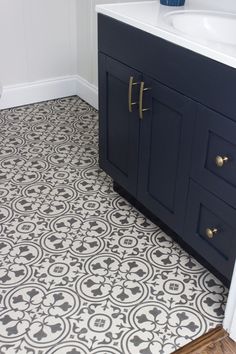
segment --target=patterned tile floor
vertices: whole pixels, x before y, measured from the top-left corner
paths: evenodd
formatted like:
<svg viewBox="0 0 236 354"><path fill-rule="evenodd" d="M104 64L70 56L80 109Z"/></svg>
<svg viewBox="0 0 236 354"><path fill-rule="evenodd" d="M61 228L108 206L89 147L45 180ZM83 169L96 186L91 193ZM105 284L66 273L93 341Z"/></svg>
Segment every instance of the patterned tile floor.
<svg viewBox="0 0 236 354"><path fill-rule="evenodd" d="M227 294L227 290L218 280L186 253L162 231L113 191L111 179L97 166L97 112L77 97L63 99L8 110L0 111L0 308L0 354L9 354L167 354L222 322Z"/></svg>

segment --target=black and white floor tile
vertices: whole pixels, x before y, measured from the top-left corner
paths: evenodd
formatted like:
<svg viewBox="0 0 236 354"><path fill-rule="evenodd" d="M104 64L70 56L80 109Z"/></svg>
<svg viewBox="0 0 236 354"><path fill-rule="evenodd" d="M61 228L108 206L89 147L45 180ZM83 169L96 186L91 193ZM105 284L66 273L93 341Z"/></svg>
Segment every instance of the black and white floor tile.
<svg viewBox="0 0 236 354"><path fill-rule="evenodd" d="M113 191L111 179L98 166L98 138L97 133L98 121L97 112L76 96L63 99L7 110L0 111L0 354L168 354L222 322L228 290L218 280L178 246L175 242L128 203Z"/></svg>

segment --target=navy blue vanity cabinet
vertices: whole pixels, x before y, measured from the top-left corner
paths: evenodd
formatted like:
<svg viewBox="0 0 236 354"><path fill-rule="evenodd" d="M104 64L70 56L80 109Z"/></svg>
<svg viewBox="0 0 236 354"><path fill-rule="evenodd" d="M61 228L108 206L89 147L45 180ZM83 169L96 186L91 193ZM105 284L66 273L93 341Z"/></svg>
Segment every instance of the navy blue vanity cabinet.
<svg viewBox="0 0 236 354"><path fill-rule="evenodd" d="M137 114L138 90L138 84L141 80L141 75L135 70L102 54L99 54L99 100L100 110L99 133L99 161L101 168L109 174L112 178L133 195L136 195L137 183L138 157L139 143L139 120ZM130 98L129 95L129 83L130 85ZM131 103L129 108L129 98Z"/></svg>
<svg viewBox="0 0 236 354"><path fill-rule="evenodd" d="M236 70L220 63L104 15L98 16L99 78L100 116L100 166L114 179L116 189L156 222L185 248L228 285L231 279L236 253L236 101L235 96Z"/></svg>
<svg viewBox="0 0 236 354"><path fill-rule="evenodd" d="M157 216L177 233L182 234L186 203L189 179L189 174L191 159L191 150L196 106L193 101L160 83L147 77L144 77L143 105L139 108L144 108L143 117L140 121L140 153L139 160L138 199L147 209Z"/></svg>

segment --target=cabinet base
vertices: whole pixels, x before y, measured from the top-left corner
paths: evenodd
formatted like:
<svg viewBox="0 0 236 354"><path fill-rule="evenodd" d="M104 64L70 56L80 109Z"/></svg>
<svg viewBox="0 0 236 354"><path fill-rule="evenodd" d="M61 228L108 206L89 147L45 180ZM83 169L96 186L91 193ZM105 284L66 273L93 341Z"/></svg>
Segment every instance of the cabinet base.
<svg viewBox="0 0 236 354"><path fill-rule="evenodd" d="M175 241L188 253L192 256L218 278L225 286L230 287L230 281L223 276L193 249L178 235L158 218L154 215L147 209L135 198L131 195L123 188L119 184L114 181L113 184L114 191L116 192L127 200L146 217L159 227L169 236Z"/></svg>

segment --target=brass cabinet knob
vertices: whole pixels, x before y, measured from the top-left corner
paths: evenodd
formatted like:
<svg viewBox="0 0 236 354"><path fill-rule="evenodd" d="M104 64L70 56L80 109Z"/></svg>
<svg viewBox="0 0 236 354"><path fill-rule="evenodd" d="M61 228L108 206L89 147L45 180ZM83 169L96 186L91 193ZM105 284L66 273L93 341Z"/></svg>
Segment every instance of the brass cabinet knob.
<svg viewBox="0 0 236 354"><path fill-rule="evenodd" d="M223 166L227 161L228 163L229 158L225 156L221 157L223 156L218 155L217 157L216 155L215 162L217 167L223 167Z"/></svg>
<svg viewBox="0 0 236 354"><path fill-rule="evenodd" d="M212 228L214 229L210 228L207 228L206 231L206 236L210 239L211 239L217 234L218 230L217 228Z"/></svg>

